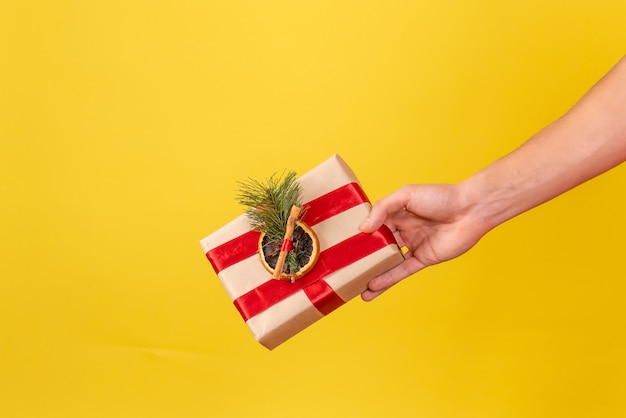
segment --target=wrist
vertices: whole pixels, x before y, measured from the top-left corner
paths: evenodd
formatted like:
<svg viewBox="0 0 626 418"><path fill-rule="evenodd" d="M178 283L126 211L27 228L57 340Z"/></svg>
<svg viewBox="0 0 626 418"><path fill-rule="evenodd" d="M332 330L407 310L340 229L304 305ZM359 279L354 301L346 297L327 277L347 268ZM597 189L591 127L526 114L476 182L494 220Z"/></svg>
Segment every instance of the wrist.
<svg viewBox="0 0 626 418"><path fill-rule="evenodd" d="M478 230L481 235L483 235L514 216L514 212L511 207L516 188L513 184L500 184L490 181L488 174L484 172L479 172L457 185L464 216L469 224Z"/></svg>

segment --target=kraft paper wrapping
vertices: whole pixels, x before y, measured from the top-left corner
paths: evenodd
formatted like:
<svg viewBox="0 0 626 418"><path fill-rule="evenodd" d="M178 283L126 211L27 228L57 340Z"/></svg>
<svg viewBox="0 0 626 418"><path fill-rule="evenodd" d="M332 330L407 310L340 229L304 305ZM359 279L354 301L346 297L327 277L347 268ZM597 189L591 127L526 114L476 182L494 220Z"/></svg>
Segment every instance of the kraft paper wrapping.
<svg viewBox="0 0 626 418"><path fill-rule="evenodd" d="M304 290L299 290L246 319L246 315L242 314L255 339L269 349L272 349L320 319L337 306L337 302L329 309L317 308ZM382 246L345 266L333 271L321 278L330 288L334 298L341 304L346 302L358 295L367 288L367 284L371 279L397 265L404 259L401 251L389 231L384 227L380 230L386 238ZM337 244L349 242L356 237L366 243L374 238L360 232L359 225L367 216L371 207L369 201L364 201L311 226L319 238L321 254L328 248L338 248ZM313 201L347 185L356 184L360 187L357 177L344 161L337 154L298 178L302 191L302 202ZM244 295L256 297L257 290L272 279L261 263L258 252L222 269L213 266L231 300L238 302ZM229 243L250 232L248 218L243 214L201 241L202 248L209 258ZM295 283L306 279L307 275ZM285 281L284 286L292 285Z"/></svg>

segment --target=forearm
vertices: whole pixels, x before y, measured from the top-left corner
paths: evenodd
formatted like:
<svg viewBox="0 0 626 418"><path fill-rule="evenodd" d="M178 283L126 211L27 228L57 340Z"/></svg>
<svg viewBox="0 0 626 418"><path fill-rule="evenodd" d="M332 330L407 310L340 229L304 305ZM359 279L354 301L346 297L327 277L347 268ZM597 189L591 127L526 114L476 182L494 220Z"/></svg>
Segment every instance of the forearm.
<svg viewBox="0 0 626 418"><path fill-rule="evenodd" d="M540 132L515 151L490 165L459 185L466 209L471 218L486 231L525 211L543 203L576 186L604 172L626 160L626 57L601 80L564 116Z"/></svg>

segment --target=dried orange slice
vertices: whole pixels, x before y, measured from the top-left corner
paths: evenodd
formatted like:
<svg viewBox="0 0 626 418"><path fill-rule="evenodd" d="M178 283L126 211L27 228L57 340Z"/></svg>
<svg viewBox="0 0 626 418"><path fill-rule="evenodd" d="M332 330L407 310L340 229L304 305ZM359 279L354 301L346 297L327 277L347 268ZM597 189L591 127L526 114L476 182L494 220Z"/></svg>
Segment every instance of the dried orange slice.
<svg viewBox="0 0 626 418"><path fill-rule="evenodd" d="M318 237L315 233L309 226L302 222L296 220L292 241L294 250L297 255L296 260L297 268L292 271L292 265L285 263L283 270L280 276L281 279L292 280L292 281L301 277L311 270L318 258L320 250ZM282 242L271 241L267 235L262 232L258 242L258 250L262 264L269 273L273 274L281 249Z"/></svg>

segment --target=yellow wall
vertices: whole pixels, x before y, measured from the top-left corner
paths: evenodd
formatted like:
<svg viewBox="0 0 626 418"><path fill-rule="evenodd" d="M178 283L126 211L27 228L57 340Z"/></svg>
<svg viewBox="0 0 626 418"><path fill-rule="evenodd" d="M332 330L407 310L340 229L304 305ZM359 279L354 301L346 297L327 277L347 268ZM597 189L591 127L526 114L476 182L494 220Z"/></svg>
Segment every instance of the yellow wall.
<svg viewBox="0 0 626 418"><path fill-rule="evenodd" d="M495 230L466 256L422 272L370 304L354 300L271 353L253 340L202 254L198 240L241 213L233 197L238 179L266 176L285 167L303 172L338 152L356 172L373 201L409 182L458 182L525 140L565 111L624 54L626 4L623 0L437 1L8 1L0 5L0 417L120 418L197 417L617 417L626 416L626 293L624 257L626 171L623 166Z"/></svg>

